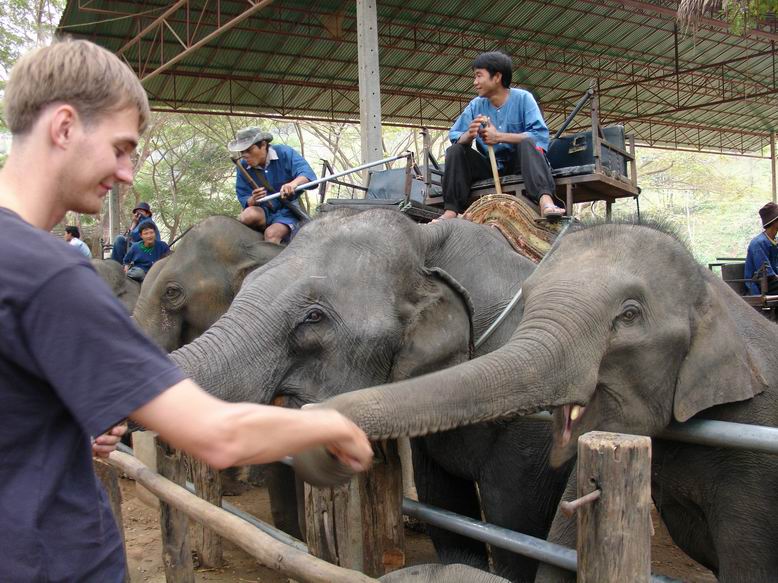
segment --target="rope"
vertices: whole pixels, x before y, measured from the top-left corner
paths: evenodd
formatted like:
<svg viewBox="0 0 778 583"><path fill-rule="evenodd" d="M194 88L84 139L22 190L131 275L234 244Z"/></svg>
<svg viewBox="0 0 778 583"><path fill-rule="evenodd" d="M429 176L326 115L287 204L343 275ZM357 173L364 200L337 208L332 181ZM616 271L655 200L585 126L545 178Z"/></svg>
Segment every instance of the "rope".
<svg viewBox="0 0 778 583"><path fill-rule="evenodd" d="M497 328L501 324L521 298L523 294L523 288L519 288L517 292L501 313L484 333L478 338L474 344L474 349L478 349L493 333ZM559 241L573 222L572 218L563 220L565 224L559 231L553 243L538 264L538 268L545 258L551 250L557 246Z"/></svg>

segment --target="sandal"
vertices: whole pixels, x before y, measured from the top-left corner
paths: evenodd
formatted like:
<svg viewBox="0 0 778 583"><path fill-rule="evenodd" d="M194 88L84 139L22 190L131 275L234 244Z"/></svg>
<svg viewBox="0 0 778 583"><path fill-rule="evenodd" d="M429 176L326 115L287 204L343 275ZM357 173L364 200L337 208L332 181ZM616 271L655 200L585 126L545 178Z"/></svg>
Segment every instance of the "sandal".
<svg viewBox="0 0 778 583"><path fill-rule="evenodd" d="M547 219L557 219L562 217L565 213L565 209L558 207L552 203L553 204L547 204L541 208L541 217Z"/></svg>

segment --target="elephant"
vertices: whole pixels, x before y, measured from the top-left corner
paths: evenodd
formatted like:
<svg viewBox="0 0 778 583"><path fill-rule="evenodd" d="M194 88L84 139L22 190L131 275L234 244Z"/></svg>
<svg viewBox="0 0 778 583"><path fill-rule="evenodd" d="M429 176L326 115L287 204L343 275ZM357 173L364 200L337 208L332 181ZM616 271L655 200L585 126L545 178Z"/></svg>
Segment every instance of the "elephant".
<svg viewBox="0 0 778 583"><path fill-rule="evenodd" d="M660 224L603 223L584 226L566 233L524 285L524 317L511 339L502 348L454 367L413 379L336 396L322 405L340 410L360 425L372 439L424 435L457 427L553 409L551 463L558 465L575 458L577 438L585 432L597 430L658 436L673 420L708 419L776 427L778 423L778 328L740 299L727 284L697 263L684 244ZM770 510L778 504L778 458L754 451L707 447L654 438L652 454L652 498L675 543L690 556L714 572L722 583L778 581L778 515ZM574 547L574 526L556 517L550 538ZM538 573L538 580L572 580L545 568ZM334 480L341 468L321 477L322 481ZM318 464L324 459L311 454L310 459ZM305 471L306 463L295 461Z"/></svg>
<svg viewBox="0 0 778 583"><path fill-rule="evenodd" d="M227 310L247 274L277 256L285 247L265 241L263 235L232 218L214 215L202 221L189 231L178 242L175 252L154 264L145 278L133 315L140 328L162 348L170 352L197 338ZM272 494L272 508L276 526L295 537L301 538L296 514L291 518L286 516L286 508L294 503L294 495L290 500L288 485L295 482L293 472L283 464L272 464L265 467L262 473ZM225 495L237 494L247 489L235 470L222 471L222 490Z"/></svg>
<svg viewBox="0 0 778 583"><path fill-rule="evenodd" d="M379 578L380 583L509 583L508 580L463 564L451 564L447 565L433 564L425 564L404 568L390 573Z"/></svg>
<svg viewBox="0 0 778 583"><path fill-rule="evenodd" d="M264 241L262 233L245 226L235 219L223 216L213 216L202 221L183 236L178 243L174 254L155 263L149 271L142 286L133 315L141 329L161 347L170 352L198 337L227 310L247 274L271 260L283 250L283 246Z"/></svg>
<svg viewBox="0 0 778 583"><path fill-rule="evenodd" d="M228 400L267 403L279 398L294 407L322 401L342 392L422 374L469 359L474 341L490 326L535 267L531 261L515 253L496 229L457 219L423 226L392 210L373 210L360 213L328 213L303 227L282 255L250 274L229 309L204 335L172 354L177 362L211 393ZM533 421L520 420L472 427L415 441L412 445L416 484L420 500L480 520L482 511L490 522L541 537L546 535L567 478L567 469L553 470L548 467L550 427ZM485 544L432 527L430 532L441 560L489 569ZM498 572L512 580L532 581L537 562L496 548L491 553ZM519 304L476 353L487 353L505 343L520 321L522 308ZM518 485L531 475L534 482L530 488Z"/></svg>
<svg viewBox="0 0 778 583"><path fill-rule="evenodd" d="M141 287L140 283L127 277L124 272L123 267L118 263L112 260L92 259L91 261L92 265L97 272L108 284L112 291L126 309L129 314L132 314L139 296Z"/></svg>

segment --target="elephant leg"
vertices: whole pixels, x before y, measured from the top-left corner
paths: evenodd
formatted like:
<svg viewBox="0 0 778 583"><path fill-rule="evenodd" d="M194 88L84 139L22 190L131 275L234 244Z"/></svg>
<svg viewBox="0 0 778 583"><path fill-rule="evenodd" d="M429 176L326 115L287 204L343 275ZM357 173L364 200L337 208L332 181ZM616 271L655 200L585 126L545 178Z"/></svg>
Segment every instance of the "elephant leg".
<svg viewBox="0 0 778 583"><path fill-rule="evenodd" d="M575 549L577 545L577 529L575 516L568 518L563 515L561 511L557 510L547 540L553 543ZM544 563L538 569L535 583L576 583L576 573ZM577 499L577 484L575 466L573 466L564 492L562 496L562 501L571 501Z"/></svg>
<svg viewBox="0 0 778 583"><path fill-rule="evenodd" d="M661 491L657 490L660 494L654 497L654 503L673 541L696 561L712 570L714 574L718 572L718 561L714 550L715 548L707 522L701 509L688 503L682 503L667 496L661 496Z"/></svg>
<svg viewBox="0 0 778 583"><path fill-rule="evenodd" d="M295 472L292 468L279 462L267 465L267 482L273 521L275 526L295 538L302 539L298 518L297 492Z"/></svg>
<svg viewBox="0 0 778 583"><path fill-rule="evenodd" d="M416 486L420 502L479 520L481 516L477 492L473 481L454 476L447 472L428 455L422 439L413 439L411 443L412 454ZM484 570L489 570L486 544L429 525L428 531L434 545L440 561L444 563L463 563Z"/></svg>
<svg viewBox="0 0 778 583"><path fill-rule="evenodd" d="M541 539L546 539L560 499L565 489L571 464L558 469L551 468L548 462L550 450L550 441L546 432L536 440L531 432L522 431L521 435L525 441L520 445L494 449L491 453L492 458L479 483L482 507L487 522L521 533ZM491 557L495 573L512 581L523 583L533 583L539 565L538 561L519 554L491 546ZM537 422L528 421L535 426L528 429L545 428ZM517 448L521 450L522 455L516 455ZM511 463L504 463L508 455Z"/></svg>

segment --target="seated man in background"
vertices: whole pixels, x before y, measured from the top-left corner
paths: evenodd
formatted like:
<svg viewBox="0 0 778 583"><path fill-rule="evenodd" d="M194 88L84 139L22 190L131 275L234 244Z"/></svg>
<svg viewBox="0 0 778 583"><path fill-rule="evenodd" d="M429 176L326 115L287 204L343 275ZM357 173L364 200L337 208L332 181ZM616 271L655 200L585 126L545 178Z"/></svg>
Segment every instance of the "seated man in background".
<svg viewBox="0 0 778 583"><path fill-rule="evenodd" d="M128 277L137 281L142 282L152 265L157 261L167 255L170 251L169 246L164 242L157 239L158 234L153 223L149 220L143 222L137 227L140 234L141 241L134 243L126 254L123 260L124 268Z"/></svg>
<svg viewBox="0 0 778 583"><path fill-rule="evenodd" d="M541 217L558 217L564 215L564 208L554 205L555 183L545 154L549 141L549 132L534 97L528 91L510 87L512 75L511 58L499 51L480 54L473 62L474 84L478 96L471 101L448 132L452 145L447 149L442 182L444 209L441 219L454 218L468 207L471 185L476 181L493 177L487 146L493 147L499 174L522 174L528 197L539 205ZM478 150L471 149L474 140Z"/></svg>
<svg viewBox="0 0 778 583"><path fill-rule="evenodd" d="M265 240L276 243L289 240L292 233L298 228L299 220L285 201L293 201L300 195L295 193L296 187L316 179L316 175L303 157L294 149L285 145L269 146L274 137L269 133L255 127L248 127L238 131L234 140L227 145L231 153L240 153L241 158L238 162L250 177L254 184L238 169L236 180L236 195L244 210L240 214L239 219L243 224L264 232ZM280 191L282 200L276 199L259 203L260 198Z"/></svg>
<svg viewBox="0 0 778 583"><path fill-rule="evenodd" d="M749 244L744 271L744 279L753 281L745 281L750 295L761 295L760 283L752 279L759 279L764 272L767 276L768 284L767 294L772 295L778 294L778 249L776 242L776 236L778 232L778 204L770 202L762 207L759 212L762 223L763 232L753 238Z"/></svg>
<svg viewBox="0 0 778 583"><path fill-rule="evenodd" d="M130 245L141 241L141 237L139 228L141 223L148 222L152 224L155 231L157 240L161 240L158 229L152 218L152 214L150 206L147 202L140 202L137 207L133 209L132 213L133 219L131 224L125 235L118 235L115 239L112 251L111 258L121 264L128 250L128 241Z"/></svg>
<svg viewBox="0 0 778 583"><path fill-rule="evenodd" d="M80 232L77 226L66 226L64 238L66 242L73 246L84 256L91 259L92 255L88 246L80 238Z"/></svg>

